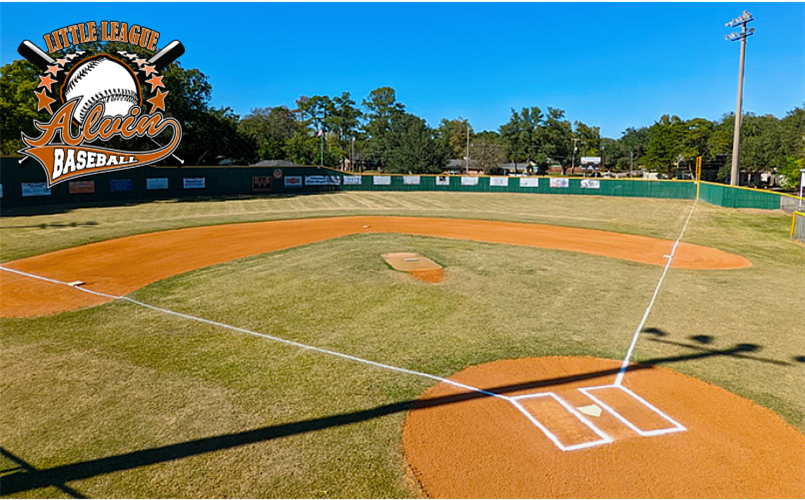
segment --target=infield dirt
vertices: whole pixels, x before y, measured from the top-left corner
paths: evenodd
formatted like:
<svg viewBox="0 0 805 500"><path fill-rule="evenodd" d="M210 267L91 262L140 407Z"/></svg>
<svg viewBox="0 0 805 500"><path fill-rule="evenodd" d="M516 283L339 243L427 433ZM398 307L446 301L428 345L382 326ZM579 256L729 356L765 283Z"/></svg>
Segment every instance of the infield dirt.
<svg viewBox="0 0 805 500"><path fill-rule="evenodd" d="M802 466L805 461L805 436L769 410L718 387L668 369L634 364L626 373L624 385L685 426L687 431L644 438L617 423L606 413L590 419L611 433L613 443L572 451L562 451L509 402L442 383L424 392L407 416L402 439L408 464L428 496L443 498L802 498L805 494ZM553 391L582 405L584 396L577 388L612 384L619 369L618 361L584 357L548 357L498 361L471 367L453 375L449 379L507 396Z"/></svg>
<svg viewBox="0 0 805 500"><path fill-rule="evenodd" d="M6 263L5 267L65 282L83 281L89 289L113 295L125 295L156 281L196 269L245 257L353 234L370 233L395 233L527 246L572 251L659 266L664 266L675 242L667 240L595 230L533 224L433 218L360 216L264 222L191 228L125 237L62 250ZM30 317L56 313L104 303L106 299L59 285L1 271L0 317ZM671 268L687 269L734 269L750 267L752 263L743 257L700 245L679 243Z"/></svg>

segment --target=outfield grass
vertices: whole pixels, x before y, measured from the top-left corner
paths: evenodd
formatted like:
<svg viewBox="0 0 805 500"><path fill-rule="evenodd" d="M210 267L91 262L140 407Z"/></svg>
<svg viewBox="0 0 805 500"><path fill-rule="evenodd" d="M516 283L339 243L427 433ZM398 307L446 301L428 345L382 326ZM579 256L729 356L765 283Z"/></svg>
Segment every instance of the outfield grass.
<svg viewBox="0 0 805 500"><path fill-rule="evenodd" d="M125 303L112 304L38 319L1 320L2 446L42 470L77 463L63 472L68 486L87 496L142 497L406 497L420 494L407 477L399 441L405 406L432 382L169 316ZM402 367L447 376L470 365L506 358L562 354L622 358L662 271L658 267L560 251L399 235L373 234L345 237L202 269L153 284L133 294L137 299L164 307ZM785 215L746 213L700 204L683 240L717 247L751 258L753 268L729 271L670 271L634 355L637 360L661 364L726 388L770 408L801 429L805 429L805 403L801 396L805 350L802 326L805 322L805 247L787 240ZM613 230L676 239L692 202L590 197L424 193L349 193L316 197L144 205L2 219L4 258L42 253L33 237L52 249L151 229L249 220L356 213L445 216L537 222ZM445 281L434 286L388 268L380 255L392 251L415 251L445 266ZM21 496L66 496L58 487L50 486L24 491ZM212 442L198 441L212 436L229 436ZM150 224L148 210L160 212Z"/></svg>

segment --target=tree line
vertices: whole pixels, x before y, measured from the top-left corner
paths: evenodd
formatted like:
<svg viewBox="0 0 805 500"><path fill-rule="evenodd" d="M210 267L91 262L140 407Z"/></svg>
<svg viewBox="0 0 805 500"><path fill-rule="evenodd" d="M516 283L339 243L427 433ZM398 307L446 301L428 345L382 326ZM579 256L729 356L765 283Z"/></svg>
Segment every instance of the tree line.
<svg viewBox="0 0 805 500"><path fill-rule="evenodd" d="M700 117L687 120L664 114L653 125L626 129L618 139L602 137L599 127L567 119L563 109L533 106L511 111L508 121L492 131L476 131L468 120L461 117L443 119L434 127L406 109L390 86L373 89L359 104L348 91L335 96L320 95L300 96L292 106L258 107L241 117L227 107L214 107L210 105L212 86L207 76L197 69L185 69L175 62L163 70L165 87L169 90L166 114L176 117L183 124L184 136L177 154L189 165L217 165L225 158L244 165L263 160L283 160L301 164L373 169L391 173L442 173L451 159L466 159L468 144L473 166L489 174L500 173L504 163L524 164L528 172L542 174L551 166L559 166L564 174L584 156L601 156L602 169L621 172L642 166L671 176L680 169L692 170L696 156L723 166L718 173L719 181L728 179L735 115L727 114L715 122ZM782 174L791 187L799 184L799 169L805 167L805 105L789 111L784 118L747 113L743 116L740 167L743 172L773 171ZM32 119L47 120L45 112L38 112L34 91L39 83L39 70L25 60L17 60L2 67L0 82L0 154L12 154L22 146L19 131L34 135ZM104 51L131 50L126 44L118 47L113 43L102 46Z"/></svg>

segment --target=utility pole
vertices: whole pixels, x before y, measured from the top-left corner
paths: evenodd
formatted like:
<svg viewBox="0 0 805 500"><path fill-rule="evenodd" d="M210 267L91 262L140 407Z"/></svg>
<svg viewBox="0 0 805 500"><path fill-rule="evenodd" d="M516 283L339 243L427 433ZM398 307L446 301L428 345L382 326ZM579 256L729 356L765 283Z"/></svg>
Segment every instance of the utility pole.
<svg viewBox="0 0 805 500"><path fill-rule="evenodd" d="M467 153L466 158L467 156L466 169L466 173L469 174L470 164L470 129L469 122L470 121L466 120L467 130Z"/></svg>
<svg viewBox="0 0 805 500"><path fill-rule="evenodd" d="M629 178L632 178L633 164L633 151L630 147L630 161Z"/></svg>
<svg viewBox="0 0 805 500"><path fill-rule="evenodd" d="M581 139L575 138L573 138L573 150L571 168L571 176L573 173L575 162L575 155L577 148L577 142Z"/></svg>
<svg viewBox="0 0 805 500"><path fill-rule="evenodd" d="M754 33L754 28L747 29L747 24L754 20L753 16L745 10L742 15L726 24L727 27L732 27L741 26L741 33L733 32L726 36L725 39L731 41L741 40L739 70L738 89L734 129L730 184L735 185L739 185L739 163L742 114L742 101L745 55L746 39Z"/></svg>

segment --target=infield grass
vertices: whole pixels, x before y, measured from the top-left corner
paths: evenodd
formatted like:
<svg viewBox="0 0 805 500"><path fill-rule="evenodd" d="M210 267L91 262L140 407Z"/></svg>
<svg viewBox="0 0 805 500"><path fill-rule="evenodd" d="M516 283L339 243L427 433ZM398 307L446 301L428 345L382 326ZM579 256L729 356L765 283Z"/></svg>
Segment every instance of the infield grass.
<svg viewBox="0 0 805 500"><path fill-rule="evenodd" d="M39 475L90 497L406 497L420 494L407 473L399 440L407 403L435 382L324 355L118 302L44 318L1 320L2 447L48 473ZM163 307L385 363L446 377L468 366L498 359L565 354L621 359L663 269L658 267L562 251L399 235L375 234L350 236L201 269L153 284L133 294L137 299ZM670 270L635 352L636 360L659 364L719 385L770 408L801 429L805 429L805 402L802 398L805 309L805 248L788 240L786 215L747 213L699 204L683 241L717 247L752 259L752 268L728 271ZM590 197L424 193L349 193L316 197L189 203L90 209L51 215L2 218L4 258L41 253L34 237L50 249L151 229L310 215L360 214L419 215L524 221L613 230L676 239L692 202ZM411 250L445 266L445 281L434 286L387 267L381 253ZM16 496L69 496L62 488L29 480ZM147 209L164 210L148 225ZM287 203L303 203L294 213Z"/></svg>

